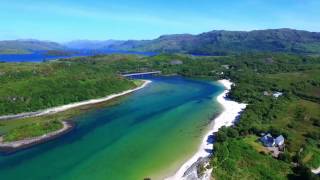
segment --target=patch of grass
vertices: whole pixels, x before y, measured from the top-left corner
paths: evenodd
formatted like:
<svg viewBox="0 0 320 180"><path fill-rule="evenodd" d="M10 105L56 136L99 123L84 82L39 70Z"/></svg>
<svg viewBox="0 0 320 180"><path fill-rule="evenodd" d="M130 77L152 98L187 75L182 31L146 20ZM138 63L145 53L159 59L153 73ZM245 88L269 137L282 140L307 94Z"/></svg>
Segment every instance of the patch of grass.
<svg viewBox="0 0 320 180"><path fill-rule="evenodd" d="M308 139L308 143L304 146L303 150L300 155L301 160L307 167L314 168L318 168L320 164L320 150L319 148L320 144L314 140L310 139Z"/></svg>
<svg viewBox="0 0 320 180"><path fill-rule="evenodd" d="M309 70L298 72L282 73L272 74L268 74L268 75L264 77L266 82L272 82L272 83L276 82L278 88L283 89L291 90L296 94L301 96L302 97L306 96L309 97L313 97L320 98L320 75L319 77L320 72L319 69L312 69L314 70Z"/></svg>
<svg viewBox="0 0 320 180"><path fill-rule="evenodd" d="M261 143L260 141L259 143L259 137L254 135L250 135L246 137L242 140L253 147L252 148L256 150L256 151L260 153L261 152L266 153L264 154L268 154L269 152Z"/></svg>
<svg viewBox="0 0 320 180"><path fill-rule="evenodd" d="M7 133L3 136L3 140L6 142L9 142L21 140L34 137L40 136L51 132L56 131L62 128L64 126L63 125L60 121L54 120L53 121L49 121L34 123L18 127L18 128L13 129Z"/></svg>
<svg viewBox="0 0 320 180"><path fill-rule="evenodd" d="M277 129L281 129L281 131L286 133L287 137L287 148L292 152L298 152L302 145L307 144L306 139L306 134L312 133L320 128L315 126L313 120L312 122L313 117L320 117L319 111L320 107L320 104L315 103L313 102L300 99L295 99L290 102L285 110L273 121L269 125L269 127L276 127ZM302 110L303 112L301 117L297 117L297 111Z"/></svg>
<svg viewBox="0 0 320 180"><path fill-rule="evenodd" d="M145 81L139 80L133 80L134 84L138 87L142 85L144 82Z"/></svg>

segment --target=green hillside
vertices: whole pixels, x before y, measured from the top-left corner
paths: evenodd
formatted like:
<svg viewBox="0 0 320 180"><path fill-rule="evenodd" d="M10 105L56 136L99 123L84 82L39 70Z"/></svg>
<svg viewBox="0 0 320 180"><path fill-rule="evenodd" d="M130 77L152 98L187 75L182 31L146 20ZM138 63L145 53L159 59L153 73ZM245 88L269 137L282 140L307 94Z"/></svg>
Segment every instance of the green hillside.
<svg viewBox="0 0 320 180"><path fill-rule="evenodd" d="M114 45L110 45L109 48L128 50L146 51L167 52L174 52L209 55L223 55L233 53L256 52L286 52L302 54L320 54L320 33L296 30L292 29L270 29L271 30L239 31L213 31L196 35L185 34L177 35L166 35L150 41L126 41L126 42Z"/></svg>
<svg viewBox="0 0 320 180"><path fill-rule="evenodd" d="M41 63L1 63L0 68L0 115L11 114L33 111L85 100L94 98L103 97L107 95L125 90L135 87L134 83L115 74L114 71L106 66L98 64L89 64L78 62L71 62L53 61L55 62Z"/></svg>

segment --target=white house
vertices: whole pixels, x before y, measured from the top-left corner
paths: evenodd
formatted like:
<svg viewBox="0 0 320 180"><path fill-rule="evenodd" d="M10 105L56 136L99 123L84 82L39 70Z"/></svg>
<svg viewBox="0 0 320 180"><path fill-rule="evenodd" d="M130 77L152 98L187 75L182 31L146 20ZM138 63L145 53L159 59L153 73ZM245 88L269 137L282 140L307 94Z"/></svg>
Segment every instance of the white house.
<svg viewBox="0 0 320 180"><path fill-rule="evenodd" d="M283 95L283 93L281 92L275 92L274 94L273 92L273 97L277 98Z"/></svg>
<svg viewBox="0 0 320 180"><path fill-rule="evenodd" d="M281 135L279 136L275 139L275 145L280 147L281 146L284 144L284 137Z"/></svg>

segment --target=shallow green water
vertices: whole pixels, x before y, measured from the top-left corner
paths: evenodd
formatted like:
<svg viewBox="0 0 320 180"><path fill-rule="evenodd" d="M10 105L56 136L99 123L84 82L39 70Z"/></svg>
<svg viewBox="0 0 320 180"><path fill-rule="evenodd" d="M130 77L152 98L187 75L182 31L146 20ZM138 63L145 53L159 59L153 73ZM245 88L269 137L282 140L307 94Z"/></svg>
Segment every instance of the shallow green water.
<svg viewBox="0 0 320 180"><path fill-rule="evenodd" d="M0 156L0 180L25 180L60 179L67 180L72 179L89 180L96 179L119 180L138 180L147 177L156 178L171 171L195 152L210 121L209 119L220 111L220 107L214 99L222 91L222 87L216 84L205 81L192 80L179 77L152 77L153 82L145 88L126 97L120 98L116 105L96 110L76 118L77 128L69 134L50 142L10 155Z"/></svg>

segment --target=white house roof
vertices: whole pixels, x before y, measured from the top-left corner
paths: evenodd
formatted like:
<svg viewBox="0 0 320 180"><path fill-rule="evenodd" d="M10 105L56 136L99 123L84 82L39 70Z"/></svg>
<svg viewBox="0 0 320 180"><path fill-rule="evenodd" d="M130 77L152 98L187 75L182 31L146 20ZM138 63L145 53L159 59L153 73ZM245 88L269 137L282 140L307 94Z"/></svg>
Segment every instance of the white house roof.
<svg viewBox="0 0 320 180"><path fill-rule="evenodd" d="M277 92L273 93L273 96L277 98L280 96L284 95L283 94L282 92Z"/></svg>
<svg viewBox="0 0 320 180"><path fill-rule="evenodd" d="M281 135L279 136L275 139L275 143L278 144L282 144L284 141L284 137Z"/></svg>

